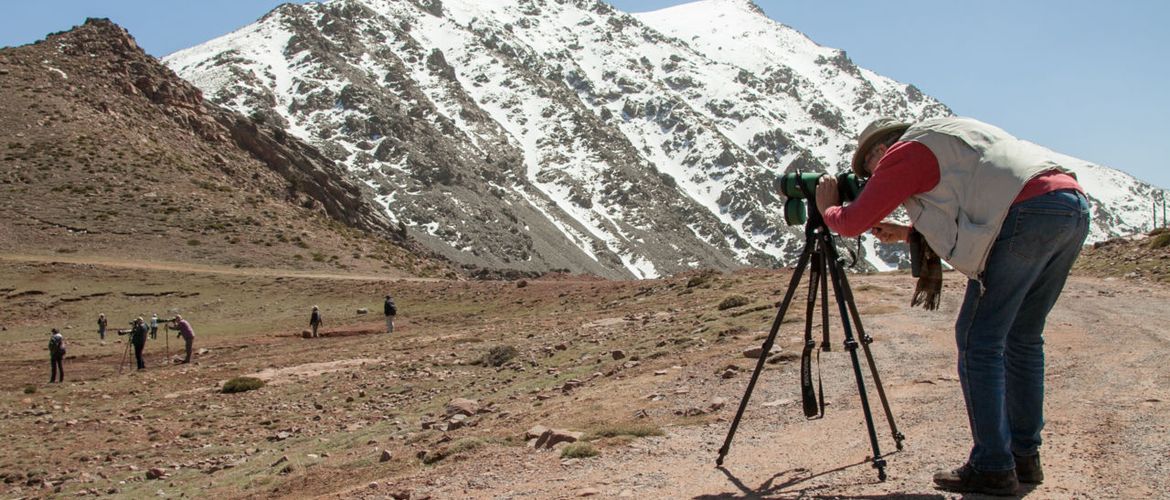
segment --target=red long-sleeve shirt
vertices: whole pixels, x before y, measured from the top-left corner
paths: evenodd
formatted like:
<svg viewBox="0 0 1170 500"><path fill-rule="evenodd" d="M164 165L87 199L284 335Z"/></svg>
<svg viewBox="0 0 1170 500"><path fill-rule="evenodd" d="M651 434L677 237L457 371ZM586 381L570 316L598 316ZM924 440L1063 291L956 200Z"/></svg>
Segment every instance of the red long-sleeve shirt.
<svg viewBox="0 0 1170 500"><path fill-rule="evenodd" d="M937 158L925 145L912 141L897 142L883 155L860 196L847 206L837 206L828 208L823 215L826 225L832 230L843 236L856 236L873 227L911 196L935 189L941 178ZM1082 188L1072 176L1058 171L1051 171L1028 181L1012 204L1053 191L1063 189L1074 189L1083 192Z"/></svg>

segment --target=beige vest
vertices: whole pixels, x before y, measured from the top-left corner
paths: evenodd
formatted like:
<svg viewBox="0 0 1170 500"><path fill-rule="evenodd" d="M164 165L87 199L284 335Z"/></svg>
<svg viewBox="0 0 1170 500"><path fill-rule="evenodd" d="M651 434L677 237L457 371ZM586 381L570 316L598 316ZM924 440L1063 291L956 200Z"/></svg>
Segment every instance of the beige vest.
<svg viewBox="0 0 1170 500"><path fill-rule="evenodd" d="M1045 148L1016 138L996 127L969 118L938 118L924 121L911 126L900 140L920 142L937 157L941 180L932 191L912 196L903 203L916 230L922 234L935 252L952 266L972 279L979 279L985 268L988 256L1012 203L1029 180L1046 171L1068 171L1057 163L1057 154Z"/></svg>

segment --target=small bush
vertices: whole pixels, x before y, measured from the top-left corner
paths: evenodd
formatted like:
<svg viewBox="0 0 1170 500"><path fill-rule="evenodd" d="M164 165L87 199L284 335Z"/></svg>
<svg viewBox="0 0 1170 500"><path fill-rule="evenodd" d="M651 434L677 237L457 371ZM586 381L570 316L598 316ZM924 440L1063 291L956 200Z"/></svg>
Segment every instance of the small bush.
<svg viewBox="0 0 1170 500"><path fill-rule="evenodd" d="M699 274L689 279L686 285L687 288L691 288L709 285L711 281L716 277L717 272L713 270L706 270Z"/></svg>
<svg viewBox="0 0 1170 500"><path fill-rule="evenodd" d="M424 464L432 464L442 460L450 456L474 450L486 445L485 441L479 438L472 438L470 437L457 440L448 446L433 450L427 452L421 459Z"/></svg>
<svg viewBox="0 0 1170 500"><path fill-rule="evenodd" d="M748 304L751 300L748 297L740 295L733 295L724 299L718 306L718 310L724 310L736 307L740 307Z"/></svg>
<svg viewBox="0 0 1170 500"><path fill-rule="evenodd" d="M474 363L478 365L498 367L503 365L516 356L519 352L512 346L506 345L493 347L481 358Z"/></svg>
<svg viewBox="0 0 1170 500"><path fill-rule="evenodd" d="M201 244L200 240L196 239L191 239L187 240L186 244L190 246L198 246Z"/></svg>
<svg viewBox="0 0 1170 500"><path fill-rule="evenodd" d="M1170 232L1162 232L1150 239L1149 247L1152 249L1158 249L1165 248L1170 246Z"/></svg>
<svg viewBox="0 0 1170 500"><path fill-rule="evenodd" d="M576 442L567 445L562 449L561 456L563 458L587 458L597 456L599 453L591 443L585 442Z"/></svg>
<svg viewBox="0 0 1170 500"><path fill-rule="evenodd" d="M32 394L36 393L37 389L35 385L26 385L23 390L24 394Z"/></svg>
<svg viewBox="0 0 1170 500"><path fill-rule="evenodd" d="M222 391L224 393L239 393L257 389L264 386L265 382L260 379L252 377L236 377L224 383Z"/></svg>

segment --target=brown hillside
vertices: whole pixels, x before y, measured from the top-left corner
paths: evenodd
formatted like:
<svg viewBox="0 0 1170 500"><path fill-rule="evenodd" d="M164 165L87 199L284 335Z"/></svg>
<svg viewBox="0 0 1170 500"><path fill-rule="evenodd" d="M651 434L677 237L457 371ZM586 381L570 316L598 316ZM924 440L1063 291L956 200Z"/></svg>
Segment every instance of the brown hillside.
<svg viewBox="0 0 1170 500"><path fill-rule="evenodd" d="M0 51L0 156L0 253L85 256L174 261L238 267L273 267L310 270L346 270L413 275L448 274L446 264L427 257L369 202L357 184L347 178L343 170L311 147L203 100L202 93L138 48L131 35L107 20L90 19L84 25L31 45Z"/></svg>
<svg viewBox="0 0 1170 500"><path fill-rule="evenodd" d="M1147 234L1129 238L1120 238L1099 242L1084 249L1076 265L1075 272L1098 277L1116 277L1139 281L1170 282L1170 229L1158 228Z"/></svg>

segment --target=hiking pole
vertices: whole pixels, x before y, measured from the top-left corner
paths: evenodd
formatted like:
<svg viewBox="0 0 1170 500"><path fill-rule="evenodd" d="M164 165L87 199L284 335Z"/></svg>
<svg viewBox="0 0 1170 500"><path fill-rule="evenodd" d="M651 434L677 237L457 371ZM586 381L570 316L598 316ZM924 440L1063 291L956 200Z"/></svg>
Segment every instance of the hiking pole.
<svg viewBox="0 0 1170 500"><path fill-rule="evenodd" d="M164 336L166 348L166 365L171 363L170 359L169 350L169 332L170 330L168 325L164 323Z"/></svg>

